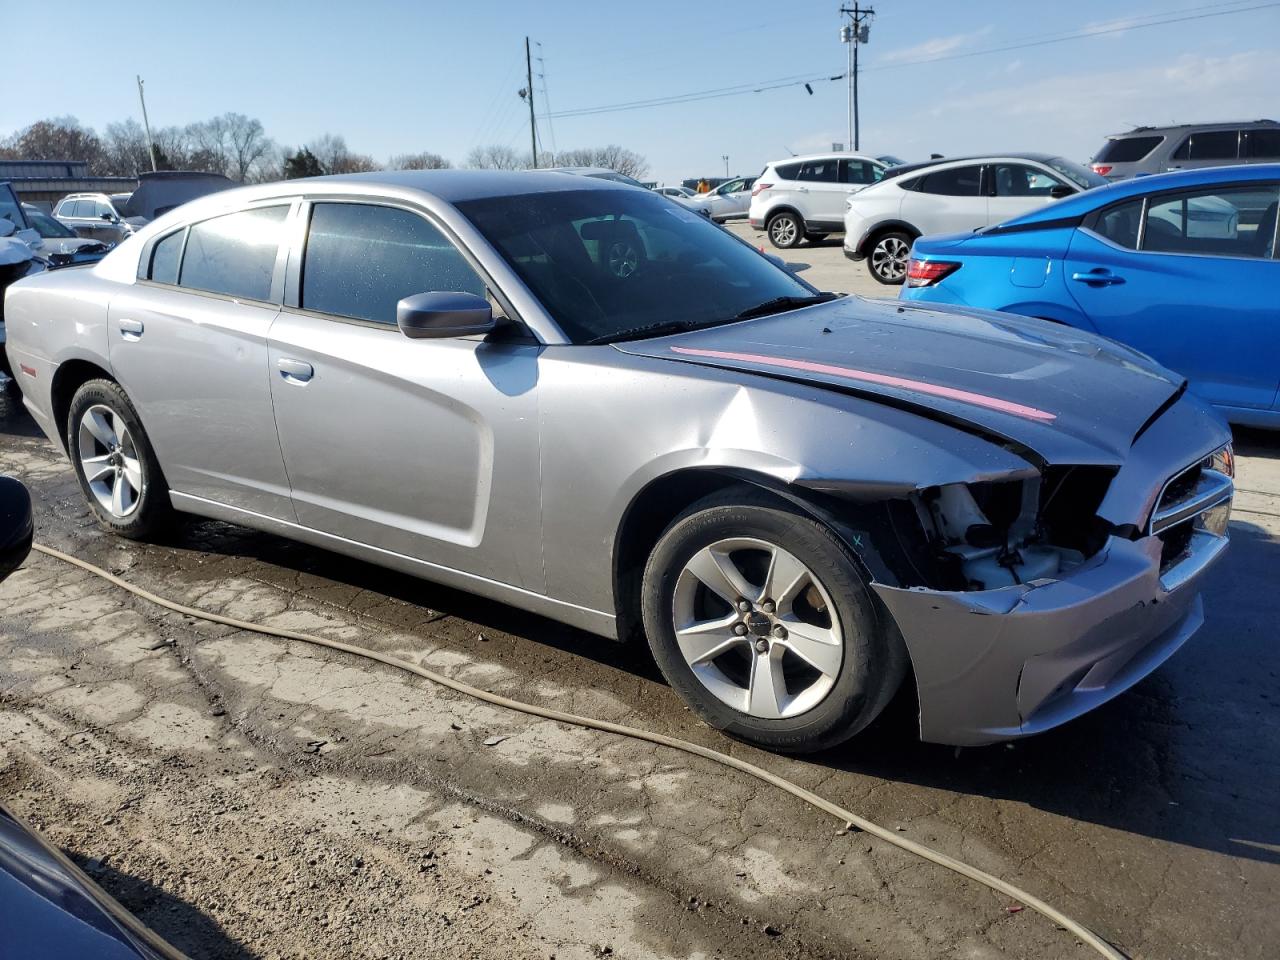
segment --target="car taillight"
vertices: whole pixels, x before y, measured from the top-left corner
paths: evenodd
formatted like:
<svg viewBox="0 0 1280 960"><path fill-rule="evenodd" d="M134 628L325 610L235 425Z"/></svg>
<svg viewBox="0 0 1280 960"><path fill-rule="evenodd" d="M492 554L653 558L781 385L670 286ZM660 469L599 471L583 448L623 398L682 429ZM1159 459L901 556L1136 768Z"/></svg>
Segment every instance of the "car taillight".
<svg viewBox="0 0 1280 960"><path fill-rule="evenodd" d="M908 262L908 267L905 280L906 287L925 287L934 285L960 268L961 264L957 262L920 260L912 258Z"/></svg>
<svg viewBox="0 0 1280 960"><path fill-rule="evenodd" d="M761 192L770 188L771 188L772 184L768 183L757 182L752 191L752 197L756 196Z"/></svg>
<svg viewBox="0 0 1280 960"><path fill-rule="evenodd" d="M1092 170L1100 176L1105 176L1113 169L1113 165L1099 164L1096 163L1091 165Z"/></svg>

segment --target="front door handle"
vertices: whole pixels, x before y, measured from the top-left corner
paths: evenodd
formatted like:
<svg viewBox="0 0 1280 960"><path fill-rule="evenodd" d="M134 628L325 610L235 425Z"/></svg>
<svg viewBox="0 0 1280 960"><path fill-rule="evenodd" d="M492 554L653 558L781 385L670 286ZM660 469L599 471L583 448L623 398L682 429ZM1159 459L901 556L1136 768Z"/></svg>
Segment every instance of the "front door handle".
<svg viewBox="0 0 1280 960"><path fill-rule="evenodd" d="M314 375L314 368L309 362L288 358L278 358L277 366L283 378L288 382L299 384L303 384L309 381Z"/></svg>
<svg viewBox="0 0 1280 960"><path fill-rule="evenodd" d="M128 341L136 341L140 339L144 332L144 323L140 320L122 318L119 322L119 328L122 338Z"/></svg>
<svg viewBox="0 0 1280 960"><path fill-rule="evenodd" d="M1070 275L1073 281L1080 282L1093 286L1104 286L1122 284L1126 281L1122 278L1112 273L1105 268L1095 268L1086 272L1076 272Z"/></svg>

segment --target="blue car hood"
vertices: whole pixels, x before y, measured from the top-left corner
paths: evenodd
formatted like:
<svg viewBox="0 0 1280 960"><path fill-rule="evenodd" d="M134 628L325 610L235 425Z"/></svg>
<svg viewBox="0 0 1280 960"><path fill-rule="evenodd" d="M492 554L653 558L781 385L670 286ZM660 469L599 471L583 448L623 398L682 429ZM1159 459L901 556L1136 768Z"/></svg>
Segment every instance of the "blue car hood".
<svg viewBox="0 0 1280 960"><path fill-rule="evenodd" d="M889 403L1021 446L1047 462L1118 465L1125 460L1135 438L1149 421L1183 390L1186 381L1126 347L1085 332L1037 320L973 309L848 297L779 315L661 338L614 344L630 354L736 370L827 387Z"/></svg>

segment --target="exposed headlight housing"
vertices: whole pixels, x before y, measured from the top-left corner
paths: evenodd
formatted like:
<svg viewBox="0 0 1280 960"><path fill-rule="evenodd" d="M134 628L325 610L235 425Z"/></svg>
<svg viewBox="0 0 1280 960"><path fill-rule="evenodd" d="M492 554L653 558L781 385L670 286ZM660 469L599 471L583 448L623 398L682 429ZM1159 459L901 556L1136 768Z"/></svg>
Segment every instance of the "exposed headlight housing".
<svg viewBox="0 0 1280 960"><path fill-rule="evenodd" d="M1235 476L1235 465L1233 447L1232 443L1228 443L1204 460L1202 464L1202 469L1210 469L1232 478Z"/></svg>

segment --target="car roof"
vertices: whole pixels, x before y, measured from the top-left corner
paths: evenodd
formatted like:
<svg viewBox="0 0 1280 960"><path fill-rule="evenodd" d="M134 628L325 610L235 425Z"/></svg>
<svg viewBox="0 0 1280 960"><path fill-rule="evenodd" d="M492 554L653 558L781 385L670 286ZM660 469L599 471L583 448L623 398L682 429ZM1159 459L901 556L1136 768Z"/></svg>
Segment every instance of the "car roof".
<svg viewBox="0 0 1280 960"><path fill-rule="evenodd" d="M1107 139L1116 139L1161 133L1200 129L1205 130L1269 127L1280 126L1275 120L1267 119L1236 121L1220 121L1197 123L1187 123L1158 126L1138 126L1129 131L1107 135Z"/></svg>
<svg viewBox="0 0 1280 960"><path fill-rule="evenodd" d="M846 151L829 151L825 152L793 156L768 162L765 166L773 166L792 163L833 158L839 159L854 158L875 162L879 162L876 157L865 154Z"/></svg>
<svg viewBox="0 0 1280 960"><path fill-rule="evenodd" d="M903 175L933 167L954 163L989 162L1003 160L1024 160L1045 163L1061 155L1041 152L1003 152L940 158L906 164L889 168L886 172L884 179L898 178Z"/></svg>
<svg viewBox="0 0 1280 960"><path fill-rule="evenodd" d="M1084 191L1008 221L1003 226L1015 224L1030 224L1077 218L1115 202L1156 192L1217 184L1280 180L1280 164L1252 164L1211 167L1177 171L1118 181Z"/></svg>
<svg viewBox="0 0 1280 960"><path fill-rule="evenodd" d="M585 175L581 172L597 168L545 168L536 170L505 171L489 170L437 170L383 171L318 177L287 181L290 186L296 184L324 186L338 186L345 184L414 190L431 195L448 203L504 196L567 190L598 189L635 189L626 184L611 180ZM289 190L287 186L277 182L275 192L283 194ZM612 173L602 167L599 172Z"/></svg>

